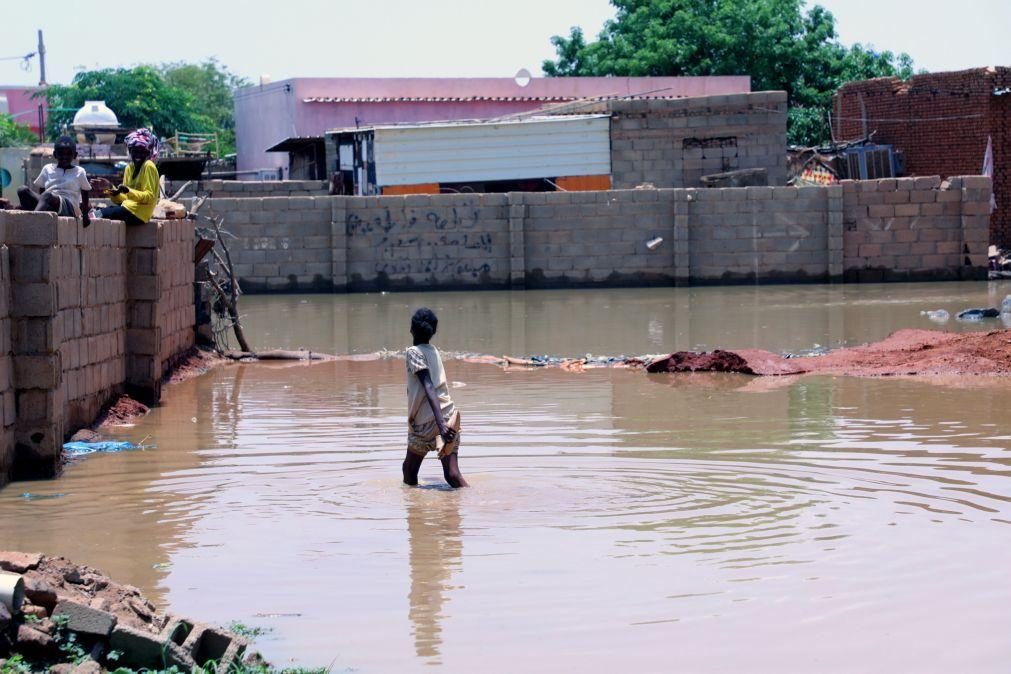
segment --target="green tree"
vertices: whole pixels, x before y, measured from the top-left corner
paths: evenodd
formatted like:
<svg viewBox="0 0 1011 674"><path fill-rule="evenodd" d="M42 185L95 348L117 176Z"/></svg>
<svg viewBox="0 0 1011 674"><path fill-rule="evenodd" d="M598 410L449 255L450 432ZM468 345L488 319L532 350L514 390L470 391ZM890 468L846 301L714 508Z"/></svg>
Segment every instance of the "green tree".
<svg viewBox="0 0 1011 674"><path fill-rule="evenodd" d="M580 27L572 28L568 37L551 37L558 59L545 61L542 67L547 76L665 76L750 75L753 90L786 90L790 107L789 142L811 146L829 140L828 116L833 92L846 81L893 75L907 77L912 74L912 61L908 55L874 51L858 44L848 48L838 41L833 14L817 5L804 12L804 0L610 0L617 10L616 18L606 22L596 41L587 43Z"/></svg>
<svg viewBox="0 0 1011 674"><path fill-rule="evenodd" d="M192 64L181 62L163 64L159 70L169 84L191 94L202 112L210 119L219 135L219 141L222 154L234 153L235 149L235 133L234 110L232 95L235 89L248 84L248 80L233 73L215 59L211 58L199 64Z"/></svg>
<svg viewBox="0 0 1011 674"><path fill-rule="evenodd" d="M38 137L28 126L22 125L17 123L12 116L5 114L0 114L0 147L8 147L27 146L32 145L38 142Z"/></svg>
<svg viewBox="0 0 1011 674"><path fill-rule="evenodd" d="M222 154L234 151L234 117L231 97L233 89L247 83L212 58L200 64L172 63L155 66L150 65L79 72L70 85L52 85L45 91L50 109L48 132L53 138L70 126L75 113L86 100L103 100L116 114L122 127L147 127L163 138L177 133L219 133Z"/></svg>
<svg viewBox="0 0 1011 674"><path fill-rule="evenodd" d="M55 136L71 126L75 112L88 100L104 100L107 106L114 111L122 127L146 127L163 136L174 134L176 130L197 132L213 130L212 120L200 111L194 96L183 89L170 85L156 68L146 65L132 67L79 72L70 85L51 85L46 90L50 110L48 128L50 135Z"/></svg>

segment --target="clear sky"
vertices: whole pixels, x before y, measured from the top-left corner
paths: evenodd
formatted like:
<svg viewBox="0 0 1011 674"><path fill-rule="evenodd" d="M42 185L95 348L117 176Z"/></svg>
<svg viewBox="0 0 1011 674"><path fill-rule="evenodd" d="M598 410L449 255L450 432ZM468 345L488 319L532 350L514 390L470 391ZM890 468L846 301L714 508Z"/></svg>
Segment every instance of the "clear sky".
<svg viewBox="0 0 1011 674"><path fill-rule="evenodd" d="M37 28L44 31L47 50L47 77L50 82L67 83L80 68L127 66L142 62L199 61L213 55L239 74L254 80L267 73L275 80L297 76L511 76L523 67L538 76L542 60L555 56L549 38L579 24L592 37L614 12L607 0L510 0L501 3L476 0L232 0L174 0L170 3L109 5L107 11L83 10L84 4L70 0L52 0L41 4L23 0L9 0L0 11L0 58L35 51ZM918 67L934 71L1011 64L1011 0L820 0L836 17L841 41L871 43L877 48L910 53ZM0 60L0 84L37 84L38 64L26 73L18 61ZM116 30L117 16L123 16L123 29ZM103 26L89 17L102 17Z"/></svg>

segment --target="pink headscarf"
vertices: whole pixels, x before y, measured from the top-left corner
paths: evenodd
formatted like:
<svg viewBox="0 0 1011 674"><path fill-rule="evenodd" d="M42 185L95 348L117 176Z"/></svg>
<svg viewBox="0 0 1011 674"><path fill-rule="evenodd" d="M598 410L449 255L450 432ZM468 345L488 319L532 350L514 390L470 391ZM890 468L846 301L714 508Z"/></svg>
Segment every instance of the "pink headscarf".
<svg viewBox="0 0 1011 674"><path fill-rule="evenodd" d="M126 135L125 142L128 148L135 147L142 147L150 151L150 159L154 159L158 156L159 150L159 142L157 137L147 128L140 128Z"/></svg>

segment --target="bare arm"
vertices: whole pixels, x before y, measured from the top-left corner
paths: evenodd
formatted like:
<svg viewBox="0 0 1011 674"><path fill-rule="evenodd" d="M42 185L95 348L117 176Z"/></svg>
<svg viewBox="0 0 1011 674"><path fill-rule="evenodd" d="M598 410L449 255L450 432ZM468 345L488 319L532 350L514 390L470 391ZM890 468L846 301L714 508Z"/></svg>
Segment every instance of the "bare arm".
<svg viewBox="0 0 1011 674"><path fill-rule="evenodd" d="M441 436L445 442L452 442L456 435L456 431L446 425L446 421L443 417L436 392L428 369L417 371L416 375L421 382L427 399L431 408Z"/></svg>

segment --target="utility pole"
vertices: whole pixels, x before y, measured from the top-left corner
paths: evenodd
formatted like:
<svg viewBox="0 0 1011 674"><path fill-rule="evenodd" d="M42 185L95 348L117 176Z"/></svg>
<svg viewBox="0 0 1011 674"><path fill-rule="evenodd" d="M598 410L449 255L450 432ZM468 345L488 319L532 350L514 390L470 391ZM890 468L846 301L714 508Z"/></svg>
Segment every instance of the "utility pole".
<svg viewBox="0 0 1011 674"><path fill-rule="evenodd" d="M40 62L40 77L39 86L46 86L47 82L46 81L45 56L46 52L43 40L43 33L41 29L38 30L38 51Z"/></svg>
<svg viewBox="0 0 1011 674"><path fill-rule="evenodd" d="M45 64L45 49L42 30L38 28L38 51L40 66L40 79L39 83L40 87L47 87ZM39 140L43 143L45 132L44 105L40 102L38 106Z"/></svg>

